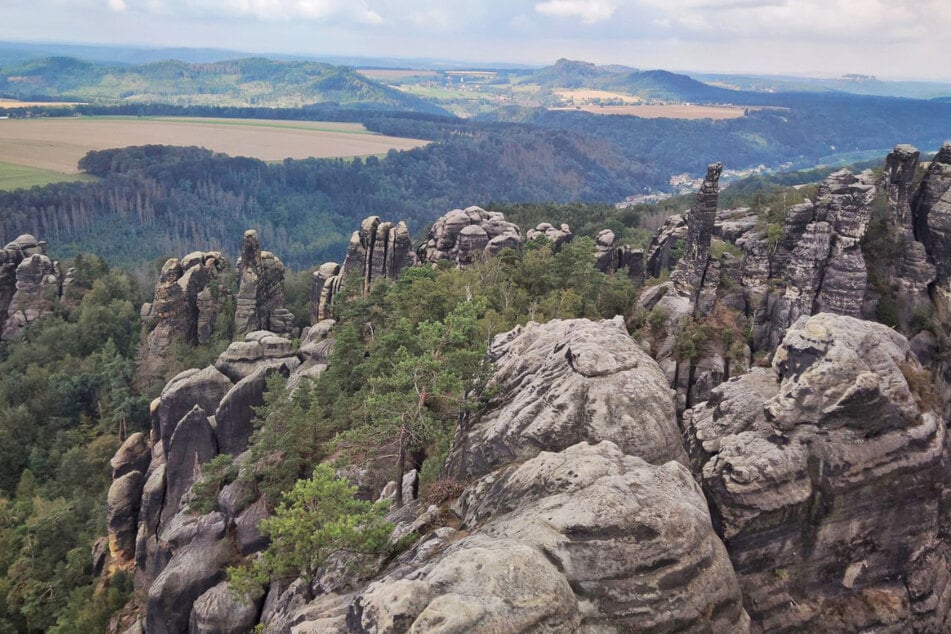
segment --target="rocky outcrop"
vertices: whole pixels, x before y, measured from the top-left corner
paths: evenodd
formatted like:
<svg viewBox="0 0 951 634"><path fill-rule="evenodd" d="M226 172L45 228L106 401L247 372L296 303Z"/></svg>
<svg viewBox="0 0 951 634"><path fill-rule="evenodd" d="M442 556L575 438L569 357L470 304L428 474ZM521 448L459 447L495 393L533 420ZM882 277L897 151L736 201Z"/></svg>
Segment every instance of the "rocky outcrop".
<svg viewBox="0 0 951 634"><path fill-rule="evenodd" d="M722 163L713 163L708 166L706 176L691 208L687 214L685 220L687 226L683 254L672 276L679 286L692 289L698 289L702 286L707 265L716 217L719 187L719 178L722 172Z"/></svg>
<svg viewBox="0 0 951 634"><path fill-rule="evenodd" d="M257 231L249 230L244 233L241 255L237 263L238 289L235 317L235 337L239 338L251 332L259 330L268 330L278 334L290 333L293 327L293 315L285 308L284 289L284 281L285 267L278 257L270 252L261 250Z"/></svg>
<svg viewBox="0 0 951 634"><path fill-rule="evenodd" d="M505 220L504 216L501 212L487 211L475 205L464 209L456 209L439 218L433 225L425 242L418 251L420 260L433 263L443 260L450 260L464 265L473 262L484 253L492 255L496 254L504 248L515 248L523 243L519 226Z"/></svg>
<svg viewBox="0 0 951 634"><path fill-rule="evenodd" d="M359 230L353 233L348 246L347 255L342 266L332 263L325 263L313 274L311 287L312 309L311 319L314 323L332 317L331 307L335 296L344 287L365 296L375 280L386 278L396 279L403 270L418 263L413 249L412 242L407 225L401 221L397 223L384 222L377 216L370 216L363 221Z"/></svg>
<svg viewBox="0 0 951 634"><path fill-rule="evenodd" d="M672 215L667 218L664 224L654 235L648 249L645 269L647 277L659 278L664 270L670 270L676 265L679 255L675 257L675 252L680 251L687 232L687 224L683 215Z"/></svg>
<svg viewBox="0 0 951 634"><path fill-rule="evenodd" d="M50 313L61 294L62 278L58 263L51 261L46 254L45 243L28 234L23 234L0 250L0 339L7 341L17 338L22 328Z"/></svg>
<svg viewBox="0 0 951 634"><path fill-rule="evenodd" d="M436 511L434 506L411 524L423 533L417 544L371 584L351 594L328 594L290 612L284 623L295 631L374 632L685 631L745 632L750 626L725 548L714 532L703 496L682 461L671 396L658 366L630 342L620 321L570 320L531 325L497 337L490 349L498 364L491 390L496 393L477 417L461 426L450 455L450 470L461 478L473 478L454 508L463 526L425 529Z"/></svg>
<svg viewBox="0 0 951 634"><path fill-rule="evenodd" d="M540 223L533 229L529 229L526 233L526 238L529 242L539 237L543 237L551 242L555 250L559 249L565 244L569 243L573 239L573 235L568 225L563 223L558 228L549 223Z"/></svg>
<svg viewBox="0 0 951 634"><path fill-rule="evenodd" d="M252 556L268 545L259 523L268 515L262 499L255 502L242 481L231 482L220 494L217 510L203 516L191 508L191 485L201 477L204 466L219 454L230 454L239 466L245 460L255 407L262 404L268 375L280 371L297 385L326 367L332 345L332 320L314 326L304 333L304 345L298 350L289 340L268 331L255 331L233 344L210 367L183 371L169 382L151 406L152 430L149 438L142 434L131 435L112 459L114 481L110 490L107 513L108 551L101 568L110 571L134 568L134 581L138 596L146 598L142 610L145 632L230 631L236 622L246 629L255 623L262 597L256 597L253 610L234 604L223 582L226 567L242 556Z"/></svg>
<svg viewBox="0 0 951 634"><path fill-rule="evenodd" d="M913 219L916 237L925 245L931 263L936 267L936 277L934 288L936 299L936 306L943 318L951 317L951 142L944 144L929 166L920 187L913 200Z"/></svg>
<svg viewBox="0 0 951 634"><path fill-rule="evenodd" d="M145 373L156 374L162 369L172 346L176 341L192 345L207 343L214 334L214 325L230 293L222 276L228 264L220 252L192 252L181 259L170 258L163 266L155 288L153 302L143 305L141 312L146 333L140 357L140 365Z"/></svg>
<svg viewBox="0 0 951 634"><path fill-rule="evenodd" d="M941 316L940 285L934 264L942 260L940 238L929 238L927 218L934 207L941 218L941 197L951 185L951 167L946 181L940 153L916 194L912 191L919 152L910 146L898 146L887 158L883 176L877 180L870 170L855 175L843 169L830 175L820 185L814 199L784 205L781 225L769 219L779 215L771 212L754 213L745 208L715 212L717 163L710 166L703 188L685 218L671 217L655 236L647 258L647 275L660 276L665 262L682 252L667 282L646 287L639 297L641 323L653 323L650 332L642 326L641 343L649 348L679 393L679 408L689 407L706 399L712 387L771 355L797 318L823 312L874 319L883 318L912 336L926 324L935 306Z"/></svg>
<svg viewBox="0 0 951 634"><path fill-rule="evenodd" d="M950 625L948 611L951 601L944 499L948 490L946 430L915 379L922 371L903 336L879 324L825 313L799 319L786 334L770 369L758 369L714 388L710 400L685 413L684 425L691 458L739 576L747 611L763 631L946 631Z"/></svg>
<svg viewBox="0 0 951 634"><path fill-rule="evenodd" d="M596 268L603 273L612 274L621 271L634 281L638 283L643 282L645 270L644 253L642 249L633 249L628 245L616 245L617 239L613 231L607 229L600 231L595 241L596 247Z"/></svg>
<svg viewBox="0 0 951 634"><path fill-rule="evenodd" d="M504 463L531 458L543 447L556 452L582 441L595 442L610 440L626 454L636 455L652 463L685 459L666 380L654 361L630 339L621 318L612 321L556 320L541 325L533 322L496 337L488 351L488 358L498 368L489 387L499 395L491 399L484 411L474 415L460 426L448 464L449 473L462 480L482 475Z"/></svg>

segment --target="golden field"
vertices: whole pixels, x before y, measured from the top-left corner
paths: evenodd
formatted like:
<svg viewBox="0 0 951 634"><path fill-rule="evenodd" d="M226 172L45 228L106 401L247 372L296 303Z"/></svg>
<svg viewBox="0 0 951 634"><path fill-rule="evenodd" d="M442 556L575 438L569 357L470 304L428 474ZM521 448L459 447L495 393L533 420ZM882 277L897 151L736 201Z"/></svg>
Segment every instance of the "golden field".
<svg viewBox="0 0 951 634"><path fill-rule="evenodd" d="M391 149L404 150L426 145L427 141L384 136L369 132L362 125L353 123L171 117L139 118L135 117L76 117L72 118L0 119L0 162L71 174L78 172L77 163L88 151L149 144L197 146L234 156L246 156L268 161L312 157L323 158L364 156L384 154Z"/></svg>

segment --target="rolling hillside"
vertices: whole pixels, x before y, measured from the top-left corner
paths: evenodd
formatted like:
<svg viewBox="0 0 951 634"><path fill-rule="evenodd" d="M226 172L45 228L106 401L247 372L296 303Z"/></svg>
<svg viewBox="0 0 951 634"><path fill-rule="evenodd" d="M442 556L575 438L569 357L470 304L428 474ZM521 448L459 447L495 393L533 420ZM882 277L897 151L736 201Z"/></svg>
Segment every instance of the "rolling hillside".
<svg viewBox="0 0 951 634"><path fill-rule="evenodd" d="M314 62L290 62L253 58L210 63L191 63L169 60L134 66L124 66L84 61L67 57L51 57L0 67L0 96L31 99L41 97L105 103L163 103L181 105L296 107L318 103L333 104L350 108L371 108L377 110L399 110L443 114L442 109L426 101L371 80L347 68Z"/></svg>

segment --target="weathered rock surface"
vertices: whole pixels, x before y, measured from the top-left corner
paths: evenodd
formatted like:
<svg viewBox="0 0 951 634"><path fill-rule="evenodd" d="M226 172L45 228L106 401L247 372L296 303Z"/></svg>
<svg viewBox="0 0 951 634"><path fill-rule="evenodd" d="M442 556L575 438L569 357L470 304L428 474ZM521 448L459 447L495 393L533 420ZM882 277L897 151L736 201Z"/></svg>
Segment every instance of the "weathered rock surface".
<svg viewBox="0 0 951 634"><path fill-rule="evenodd" d="M193 605L200 596L223 580L225 575L225 566L231 561L232 551L230 542L226 537L226 525L219 513L213 513L186 523L170 527L162 537L171 547L172 556L169 562L148 589L146 620L146 631L150 634L177 634L188 630Z"/></svg>
<svg viewBox="0 0 951 634"><path fill-rule="evenodd" d="M128 471L114 480L108 492L106 517L108 533L108 550L115 567L123 567L129 565L134 558L138 516L143 484L143 473L139 471Z"/></svg>
<svg viewBox="0 0 951 634"><path fill-rule="evenodd" d="M573 239L573 235L568 224L561 224L558 228L549 223L540 223L533 229L529 229L526 233L526 238L529 242L540 236L545 238L553 243L553 248L556 250Z"/></svg>
<svg viewBox="0 0 951 634"><path fill-rule="evenodd" d="M686 221L682 215L673 215L668 217L664 224L654 235L648 249L646 265L646 274L650 277L659 278L664 270L672 269L677 261L672 255L678 245L685 239L687 231Z"/></svg>
<svg viewBox="0 0 951 634"><path fill-rule="evenodd" d="M482 254L496 254L504 248L514 248L519 246L522 242L519 226L505 220L504 213L488 211L474 205L464 209L456 209L439 218L432 226L427 240L420 248L418 253L421 260L432 263L447 259L462 264L471 263Z"/></svg>
<svg viewBox="0 0 951 634"><path fill-rule="evenodd" d="M139 363L148 372L158 372L167 358L172 343L181 342L193 345L209 342L214 334L214 324L230 293L226 285L222 283L222 274L227 266L224 256L219 251L190 253L181 259L171 258L164 265L155 288L153 301L143 306L143 321L146 333Z"/></svg>
<svg viewBox="0 0 951 634"><path fill-rule="evenodd" d="M930 260L936 267L937 278L935 284L935 290L940 298L936 303L940 314L944 317L951 315L951 142L944 144L928 168L920 187L913 200L915 236L924 243Z"/></svg>
<svg viewBox="0 0 951 634"><path fill-rule="evenodd" d="M278 334L290 333L293 325L293 316L286 310L284 296L284 281L285 267L278 257L270 252L261 250L258 235L255 230L247 230L244 235L241 255L237 262L238 288L235 318L235 337L239 338L251 332L259 330L268 330Z"/></svg>
<svg viewBox="0 0 951 634"><path fill-rule="evenodd" d="M825 313L799 319L786 335L770 370L760 369L717 386L710 400L687 412L684 421L691 457L740 579L748 612L756 625L765 631L947 631L951 590L948 572L945 493L948 489L946 429L931 407L913 392L905 377L921 371L904 338L883 325Z"/></svg>
<svg viewBox="0 0 951 634"><path fill-rule="evenodd" d="M325 263L313 274L311 295L313 303L311 318L314 323L331 317L334 296L347 284L347 280L354 280L352 291L366 295L374 281L383 278L396 279L402 271L418 262L407 225L402 221L395 223L382 221L378 216L370 216L363 221L359 230L353 233L349 243L346 257L342 266L332 263Z"/></svg>
<svg viewBox="0 0 951 634"><path fill-rule="evenodd" d="M188 491L200 472L201 466L219 454L217 434L208 419L208 413L196 404L177 424L168 444L166 452L166 485L162 515L162 522L167 523L183 506L180 499Z"/></svg>
<svg viewBox="0 0 951 634"><path fill-rule="evenodd" d="M0 339L6 341L17 338L22 328L51 312L62 291L62 277L58 263L50 260L46 255L45 243L28 234L23 234L0 250Z"/></svg>
<svg viewBox="0 0 951 634"><path fill-rule="evenodd" d="M160 439L163 444L164 454L168 454L171 437L181 419L197 405L205 412L214 412L223 397L233 386L231 380L212 365L203 369L189 369L175 376L165 387L160 396L152 405L154 438Z"/></svg>
<svg viewBox="0 0 951 634"><path fill-rule="evenodd" d="M490 385L499 395L491 399L485 410L461 425L449 461L449 471L460 480L482 475L501 464L533 457L543 448L558 451L582 441L599 442L606 439L616 443L626 454L639 456L652 463L684 459L669 388L663 374L652 359L630 339L621 318L597 322L586 320L556 320L540 325L534 322L495 337L487 356L499 367Z"/></svg>
<svg viewBox="0 0 951 634"><path fill-rule="evenodd" d="M310 604L291 609L283 622L295 632L462 632L683 631L748 632L749 622L726 550L713 529L704 497L684 464L673 415L672 396L658 367L627 338L621 321L573 320L519 328L496 338L490 355L499 364L492 383L497 391L480 416L462 426L451 451L450 468L459 478L475 477L455 506L466 534L447 527L425 531L435 506L410 524L425 533L418 543L379 579L352 594L329 594Z"/></svg>
<svg viewBox="0 0 951 634"><path fill-rule="evenodd" d="M616 245L617 239L613 231L607 229L600 231L596 239L596 268L601 272L610 274L620 271L638 283L643 281L645 269L644 254L643 250L633 249L628 245Z"/></svg>
<svg viewBox="0 0 951 634"><path fill-rule="evenodd" d="M683 254L672 276L673 281L686 288L698 289L702 286L709 257L711 240L713 235L717 209L719 186L719 178L722 172L722 163L713 163L708 166L705 178L692 206L685 218L687 226Z"/></svg>
<svg viewBox="0 0 951 634"><path fill-rule="evenodd" d="M195 601L191 614L188 632L192 634L233 634L253 631L256 622L258 611L264 596L254 597L255 600L245 602L236 600L227 582L221 582L204 593Z"/></svg>

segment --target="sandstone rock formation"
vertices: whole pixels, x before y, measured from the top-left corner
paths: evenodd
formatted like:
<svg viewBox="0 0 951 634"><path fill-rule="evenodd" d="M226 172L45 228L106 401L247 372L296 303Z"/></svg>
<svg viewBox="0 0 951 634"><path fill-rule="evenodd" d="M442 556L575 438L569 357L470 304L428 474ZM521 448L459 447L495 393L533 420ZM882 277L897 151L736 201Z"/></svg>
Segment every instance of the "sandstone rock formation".
<svg viewBox="0 0 951 634"><path fill-rule="evenodd" d="M352 234L348 247L347 255L342 266L332 263L325 263L313 274L311 295L313 308L311 317L313 323L330 318L332 314L331 308L334 297L345 285L348 280L355 280L353 291L366 295L375 280L385 278L396 279L403 270L417 263L408 228L404 222L384 222L377 216L370 216L362 222L360 229Z"/></svg>
<svg viewBox="0 0 951 634"><path fill-rule="evenodd" d="M424 530L436 507L424 513L412 524L424 532L417 545L371 584L352 593L330 592L303 606L284 608L283 627L296 631L347 632L450 632L688 631L743 632L750 628L736 579L721 540L716 536L702 495L685 465L674 420L672 399L660 369L627 338L622 321L569 320L530 325L496 337L491 353L500 365L492 381L498 392L478 418L462 425L452 446L450 466L459 478L473 478L455 507L465 533L447 527ZM274 618L265 631L282 631Z"/></svg>
<svg viewBox="0 0 951 634"><path fill-rule="evenodd" d="M569 242L573 239L573 235L568 224L561 224L558 228L549 223L540 223L533 229L529 229L526 233L526 239L530 241L538 237L543 237L552 242L554 249L558 249L563 245Z"/></svg>
<svg viewBox="0 0 951 634"><path fill-rule="evenodd" d="M949 485L946 428L914 379L921 371L904 337L879 324L824 313L800 318L786 334L770 369L758 369L714 388L710 400L685 413L684 424L691 457L739 577L747 611L763 631L948 631L951 602L946 499Z"/></svg>
<svg viewBox="0 0 951 634"><path fill-rule="evenodd" d="M55 302L61 295L62 277L58 263L51 261L46 255L45 243L28 234L23 234L0 250L0 339L6 341L16 338L22 328L52 311Z"/></svg>
<svg viewBox="0 0 951 634"><path fill-rule="evenodd" d="M230 292L221 276L228 265L220 252L194 252L181 259L171 258L163 266L155 289L153 301L142 306L143 323L147 332L140 357L140 364L146 372L156 372L162 367L174 342L178 341L192 345L206 343L211 340L218 315Z"/></svg>
<svg viewBox="0 0 951 634"><path fill-rule="evenodd" d="M531 457L542 447L556 452L582 441L597 442L610 439L625 453L656 463L684 459L672 403L664 376L647 354L632 342L620 318L610 321L556 320L540 325L532 322L495 338L487 356L498 368L489 386L499 395L491 400L484 412L477 413L460 426L448 464L449 472L461 480L482 475L502 464Z"/></svg>
<svg viewBox="0 0 951 634"><path fill-rule="evenodd" d="M446 259L462 264L471 263L483 253L496 254L504 248L516 248L523 242L519 226L505 220L504 216L501 212L487 211L475 205L464 209L456 209L439 218L433 225L426 241L420 248L418 252L421 261L433 263Z"/></svg>
<svg viewBox="0 0 951 634"><path fill-rule="evenodd" d="M278 334L290 333L293 326L293 316L285 307L283 282L285 271L284 265L277 256L270 252L261 250L257 231L249 230L244 233L241 255L237 263L238 289L235 318L235 338L239 338L251 332L259 330L268 330Z"/></svg>
<svg viewBox="0 0 951 634"><path fill-rule="evenodd" d="M936 296L936 307L943 318L951 317L951 143L945 143L931 163L913 201L914 224L915 236L924 243L931 263L936 267L936 278L933 290Z"/></svg>
<svg viewBox="0 0 951 634"><path fill-rule="evenodd" d="M912 189L919 152L909 146L899 146L887 157L884 174L877 181L870 170L856 175L844 170L831 174L820 185L815 199L791 203L784 211L782 225L768 225L762 215L743 208L715 213L717 164L711 165L702 189L686 217L671 217L655 236L646 262L647 275L657 277L676 252L683 252L666 283L645 287L639 299L643 323L649 319L655 325L642 339L679 393L679 409L704 401L712 387L772 354L787 330L799 317L825 312L875 319L884 314L910 336L917 334L933 310L941 319L950 294L942 301L940 264L949 258L941 249L942 201L951 185L951 144L939 154L916 193ZM929 234L929 223L937 228Z"/></svg>
<svg viewBox="0 0 951 634"><path fill-rule="evenodd" d="M611 274L619 271L623 272L634 281L639 283L643 281L645 271L644 254L643 250L633 249L628 245L616 245L617 238L613 231L606 229L599 232L596 241L597 254L595 267L601 272Z"/></svg>

